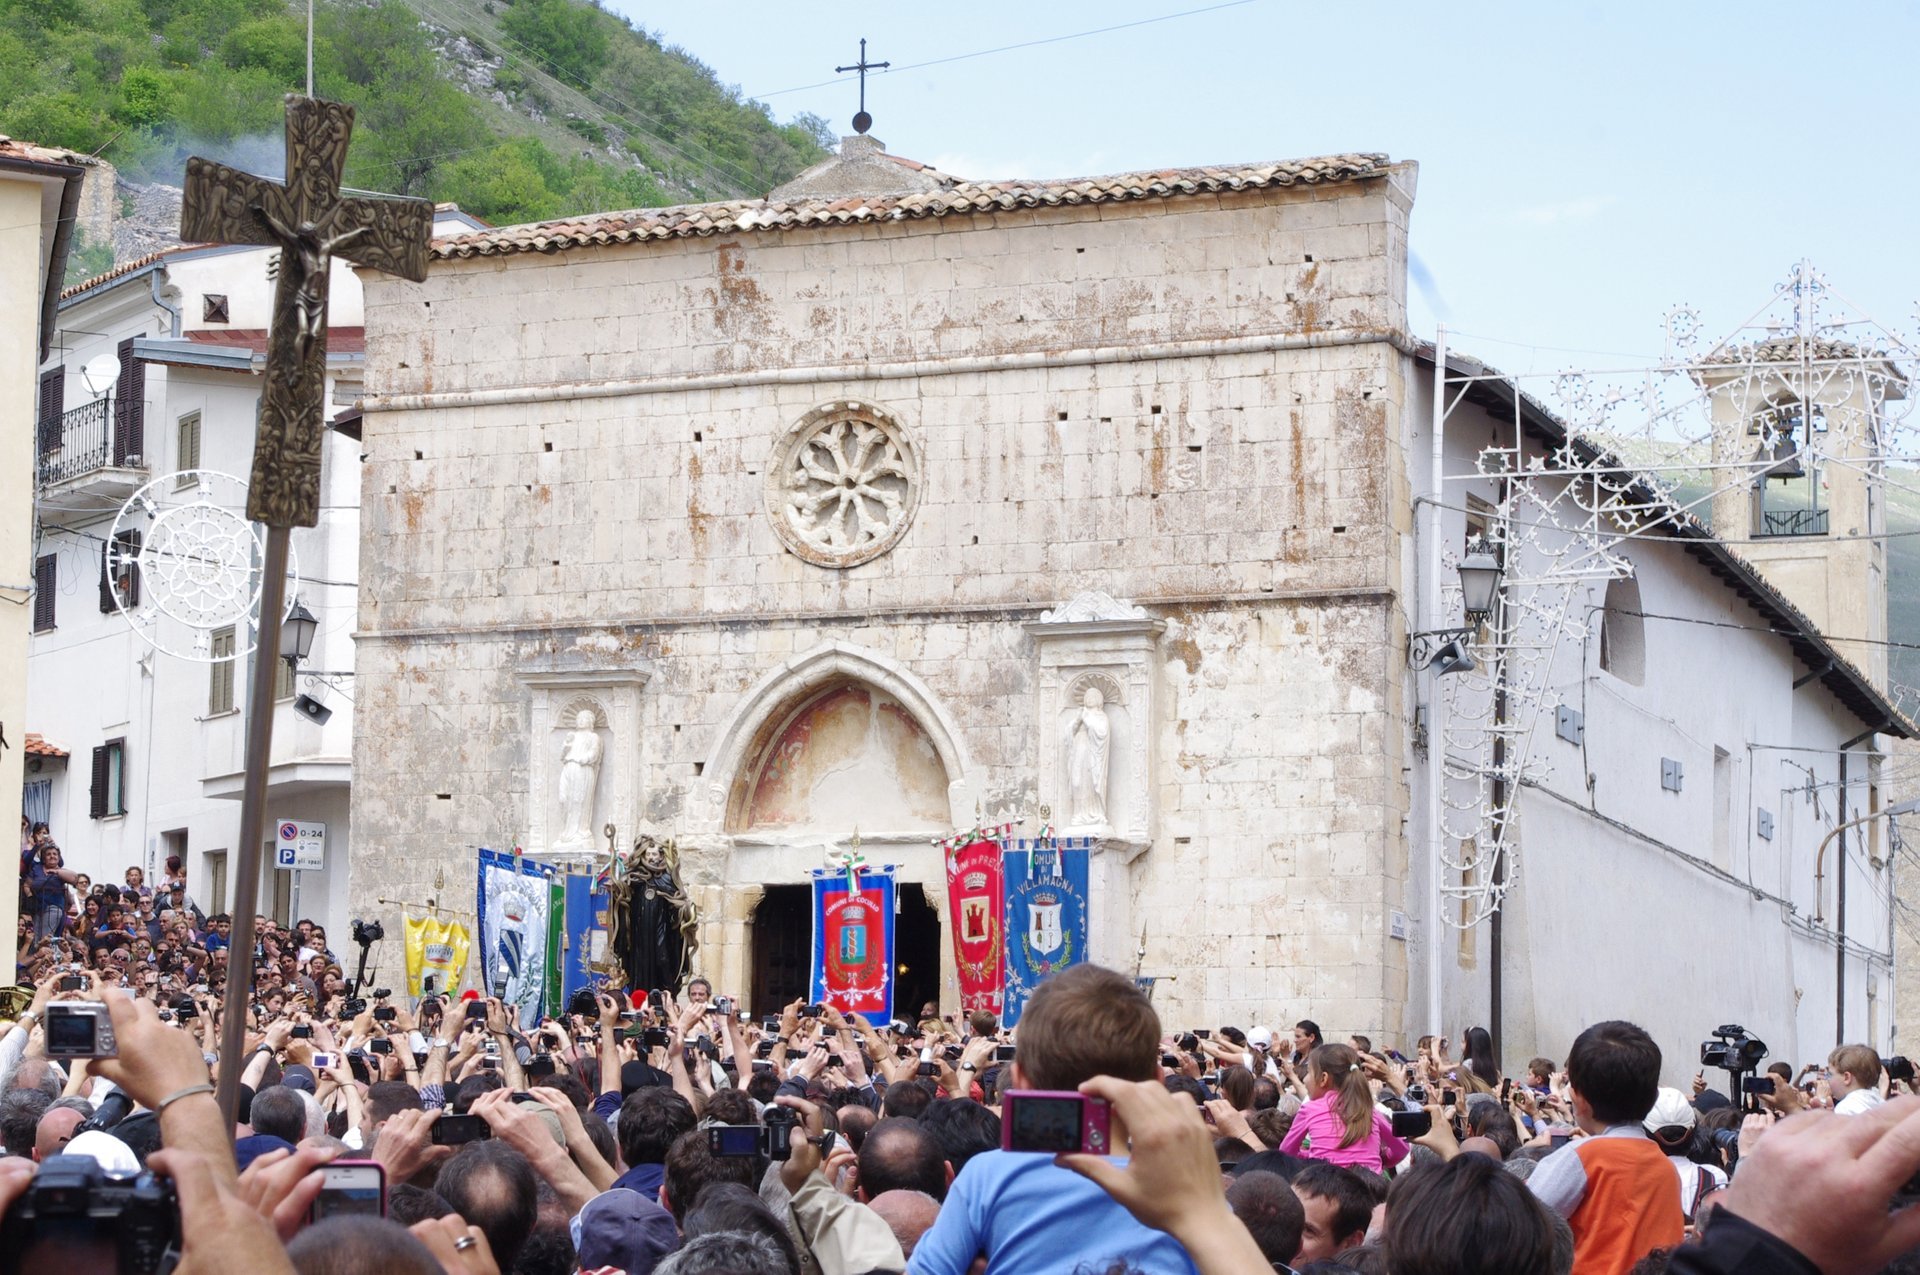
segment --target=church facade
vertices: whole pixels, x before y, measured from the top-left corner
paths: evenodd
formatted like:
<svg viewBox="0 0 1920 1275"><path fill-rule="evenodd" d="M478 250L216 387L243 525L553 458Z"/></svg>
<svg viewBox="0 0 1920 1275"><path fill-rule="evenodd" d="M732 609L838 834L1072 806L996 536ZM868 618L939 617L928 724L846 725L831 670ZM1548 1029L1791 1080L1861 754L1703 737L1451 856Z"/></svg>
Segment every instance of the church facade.
<svg viewBox="0 0 1920 1275"><path fill-rule="evenodd" d="M1667 1083L1685 1085L1706 1031L1739 1021L1796 1061L1848 1040L1889 1041L1893 927L1883 823L1840 831L1858 812L1880 810L1882 741L1910 732L1840 614L1773 558L1822 552L1808 534L1783 547L1698 522L1649 487L1643 531L1589 530L1605 570L1564 571L1550 510L1592 481L1544 471L1591 446L1499 372L1409 337L1404 284L1416 168L1374 154L1032 184L959 181L850 138L835 158L763 200L613 214L443 238L425 284L368 277L351 893L355 916L393 916L392 900L464 909L482 845L584 866L645 836L674 841L698 920L693 968L761 1014L803 993L810 959L809 875L849 848L899 874L896 1011L957 1004L939 839L983 823L1091 839L1089 950L1094 961L1158 978L1154 1000L1169 1028L1299 1020L1389 1043L1486 1024L1512 1064L1536 1051L1558 1057L1587 1022L1633 1016L1667 1049ZM1463 628L1462 563L1489 537L1506 567L1494 617L1559 616L1550 629L1512 620L1497 643ZM1725 976L1677 980L1712 942L1742 954ZM1464 635L1474 659L1433 658L1446 634ZM1884 576L1868 573L1866 610L1884 606Z"/></svg>
<svg viewBox="0 0 1920 1275"><path fill-rule="evenodd" d="M896 865L901 891L898 1004L955 1003L938 838L983 822L1092 837L1090 957L1162 979L1155 998L1170 1025L1315 1017L1333 1029L1399 1036L1408 992L1408 812L1406 379L1413 374L1403 288L1415 166L1369 155L1048 183L966 183L889 156L863 138L768 200L598 216L443 239L425 285L368 277L352 884L357 916L391 913L383 898L463 907L479 845L582 863L646 834L674 839L700 919L695 967L758 1014L799 993L809 940L805 882L857 833L867 863Z"/></svg>

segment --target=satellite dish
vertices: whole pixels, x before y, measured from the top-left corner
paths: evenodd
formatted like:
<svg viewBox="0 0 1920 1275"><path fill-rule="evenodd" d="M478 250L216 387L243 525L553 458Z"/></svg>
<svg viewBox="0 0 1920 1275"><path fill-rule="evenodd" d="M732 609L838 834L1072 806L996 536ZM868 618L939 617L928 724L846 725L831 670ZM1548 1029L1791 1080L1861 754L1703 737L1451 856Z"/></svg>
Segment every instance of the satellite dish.
<svg viewBox="0 0 1920 1275"><path fill-rule="evenodd" d="M90 394L97 398L105 395L112 390L120 373L121 365L117 354L104 354L87 362L81 370L81 376Z"/></svg>

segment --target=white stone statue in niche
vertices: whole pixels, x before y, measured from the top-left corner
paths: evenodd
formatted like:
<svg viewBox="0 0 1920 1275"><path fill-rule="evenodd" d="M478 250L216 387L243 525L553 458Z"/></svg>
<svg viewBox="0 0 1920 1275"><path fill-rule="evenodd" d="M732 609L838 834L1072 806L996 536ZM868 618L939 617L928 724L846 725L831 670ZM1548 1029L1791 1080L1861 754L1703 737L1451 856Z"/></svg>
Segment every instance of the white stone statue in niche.
<svg viewBox="0 0 1920 1275"><path fill-rule="evenodd" d="M1102 691L1090 685L1083 694L1081 708L1069 727L1067 735L1067 788L1068 828L1105 827L1108 823L1107 801L1110 789L1109 779L1111 728Z"/></svg>
<svg viewBox="0 0 1920 1275"><path fill-rule="evenodd" d="M559 815L557 832L551 844L551 849L579 848L595 844L592 831L597 782L602 756L602 743L595 726L595 714L590 710L582 710L576 715L574 731L568 735L563 747L558 787Z"/></svg>

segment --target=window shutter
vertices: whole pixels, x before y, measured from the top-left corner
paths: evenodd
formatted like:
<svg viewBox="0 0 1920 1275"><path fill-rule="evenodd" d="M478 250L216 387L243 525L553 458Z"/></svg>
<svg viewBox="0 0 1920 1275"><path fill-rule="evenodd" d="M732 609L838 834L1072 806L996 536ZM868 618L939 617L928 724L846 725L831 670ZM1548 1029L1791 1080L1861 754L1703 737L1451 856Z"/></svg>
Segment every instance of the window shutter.
<svg viewBox="0 0 1920 1275"><path fill-rule="evenodd" d="M41 375L39 386L38 417L38 452L43 455L61 447L61 419L64 413L64 368L55 368Z"/></svg>
<svg viewBox="0 0 1920 1275"><path fill-rule="evenodd" d="M134 457L144 458L144 393L145 363L133 355L133 339L121 341L117 348L120 370L114 393L113 464L124 467Z"/></svg>
<svg viewBox="0 0 1920 1275"><path fill-rule="evenodd" d="M57 559L56 555L44 555L35 560L33 628L37 632L49 631L56 625Z"/></svg>
<svg viewBox="0 0 1920 1275"><path fill-rule="evenodd" d="M92 749L92 768L90 794L90 817L96 819L104 817L108 810L110 765L109 748L103 744Z"/></svg>
<svg viewBox="0 0 1920 1275"><path fill-rule="evenodd" d="M99 608L102 613L112 613L115 609L113 581L113 560L118 540L109 540L102 542L99 578Z"/></svg>

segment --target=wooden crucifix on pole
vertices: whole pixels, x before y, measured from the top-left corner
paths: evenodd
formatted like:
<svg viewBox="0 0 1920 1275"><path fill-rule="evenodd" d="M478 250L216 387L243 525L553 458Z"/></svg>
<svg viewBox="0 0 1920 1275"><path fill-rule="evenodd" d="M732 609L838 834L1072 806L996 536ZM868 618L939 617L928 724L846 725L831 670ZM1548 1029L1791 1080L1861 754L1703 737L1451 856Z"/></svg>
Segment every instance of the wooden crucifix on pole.
<svg viewBox="0 0 1920 1275"><path fill-rule="evenodd" d="M286 180L278 183L201 158L188 160L180 232L186 241L278 246L281 251L246 513L267 528L248 716L246 765L219 1058L218 1098L229 1132L235 1123L246 1016L254 977L255 919L265 841L266 778L270 758L275 681L291 527L318 524L325 401L327 298L332 256L419 282L426 276L433 207L428 201L340 195L354 112L349 105L290 95L286 99Z"/></svg>

